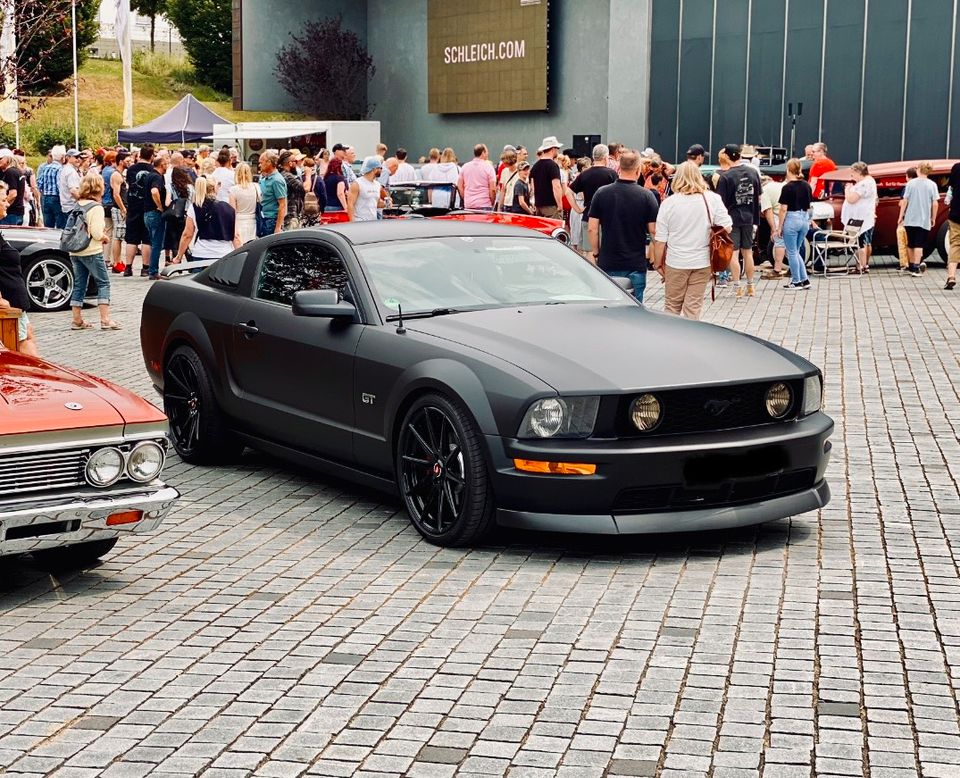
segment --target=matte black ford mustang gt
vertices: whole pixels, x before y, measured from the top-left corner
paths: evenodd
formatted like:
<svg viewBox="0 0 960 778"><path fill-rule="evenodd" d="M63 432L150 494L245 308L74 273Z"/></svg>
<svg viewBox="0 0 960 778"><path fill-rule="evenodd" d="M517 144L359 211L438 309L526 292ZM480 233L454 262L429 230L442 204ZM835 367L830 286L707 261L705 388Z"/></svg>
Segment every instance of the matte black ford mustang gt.
<svg viewBox="0 0 960 778"><path fill-rule="evenodd" d="M190 463L224 460L248 445L366 483L398 490L416 528L432 543L458 546L476 541L495 522L510 526L590 533L643 533L739 526L777 519L824 506L830 497L825 475L833 421L821 412L822 376L812 364L778 346L722 328L647 311L613 281L559 242L531 231L477 224L400 220L292 231L252 242L192 276L154 284L144 302L141 339L147 369L163 397L177 450Z"/></svg>

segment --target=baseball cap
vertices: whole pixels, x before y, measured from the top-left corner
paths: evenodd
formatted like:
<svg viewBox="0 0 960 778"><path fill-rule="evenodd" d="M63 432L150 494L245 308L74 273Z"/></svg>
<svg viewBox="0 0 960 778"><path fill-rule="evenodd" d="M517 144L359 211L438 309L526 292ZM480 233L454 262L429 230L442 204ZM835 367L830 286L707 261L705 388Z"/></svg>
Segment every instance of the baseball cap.
<svg viewBox="0 0 960 778"><path fill-rule="evenodd" d="M80 151L75 148L71 148L66 151L65 157L80 157Z"/></svg>
<svg viewBox="0 0 960 778"><path fill-rule="evenodd" d="M342 144L341 143L337 143L332 147L331 151L334 152L345 150L346 147Z"/></svg>
<svg viewBox="0 0 960 778"><path fill-rule="evenodd" d="M14 158L14 153L8 148L2 148L0 151L0 159L10 159Z"/></svg>
<svg viewBox="0 0 960 778"><path fill-rule="evenodd" d="M741 148L740 144L726 144L723 149L728 158L732 161L740 160L741 152Z"/></svg>
<svg viewBox="0 0 960 778"><path fill-rule="evenodd" d="M706 151L704 147L700 144L692 144L686 152L686 156L689 157L706 156Z"/></svg>
<svg viewBox="0 0 960 778"><path fill-rule="evenodd" d="M382 163L378 157L374 156L369 156L364 159L361 168L361 175L364 175L374 170L382 168Z"/></svg>

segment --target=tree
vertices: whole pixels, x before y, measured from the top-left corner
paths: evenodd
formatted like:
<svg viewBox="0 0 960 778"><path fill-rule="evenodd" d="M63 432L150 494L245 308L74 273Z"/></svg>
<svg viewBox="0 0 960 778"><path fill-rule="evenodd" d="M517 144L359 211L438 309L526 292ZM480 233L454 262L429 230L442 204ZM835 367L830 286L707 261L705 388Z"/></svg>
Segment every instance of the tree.
<svg viewBox="0 0 960 778"><path fill-rule="evenodd" d="M156 17L164 15L167 10L167 0L131 0L130 5L132 11L139 13L150 18L150 48L151 52L155 51L155 29Z"/></svg>
<svg viewBox="0 0 960 778"><path fill-rule="evenodd" d="M232 0L167 0L166 18L177 28L189 58L194 66L197 79L221 92L229 94L232 90Z"/></svg>
<svg viewBox="0 0 960 778"><path fill-rule="evenodd" d="M367 100L367 83L375 74L375 66L364 45L356 34L342 26L342 18L338 16L304 24L301 34L291 33L289 43L278 51L275 72L279 82L305 112L326 119L365 119L374 108Z"/></svg>
<svg viewBox="0 0 960 778"><path fill-rule="evenodd" d="M14 3L17 38L17 55L15 63L9 63L18 70L18 93L22 96L56 93L61 87L60 82L72 75L71 0L0 0L0 7ZM99 32L99 0L78 0L76 8L78 65L86 58L86 49L96 42Z"/></svg>

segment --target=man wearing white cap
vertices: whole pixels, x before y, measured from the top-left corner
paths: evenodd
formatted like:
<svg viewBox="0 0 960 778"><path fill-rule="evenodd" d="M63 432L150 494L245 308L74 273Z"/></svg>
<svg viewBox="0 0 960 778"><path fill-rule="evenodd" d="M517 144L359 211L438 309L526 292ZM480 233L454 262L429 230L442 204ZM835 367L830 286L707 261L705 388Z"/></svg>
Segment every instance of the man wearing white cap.
<svg viewBox="0 0 960 778"><path fill-rule="evenodd" d="M364 159L361 168L361 175L350 185L347 197L347 209L349 221L376 221L378 209L384 208L387 202L382 196L382 188L378 180L382 169L382 163L377 156L369 156Z"/></svg>
<svg viewBox="0 0 960 778"><path fill-rule="evenodd" d="M562 145L555 136L545 137L538 151L540 157L531 169L530 178L533 199L537 215L553 218L562 218L563 189L560 169L555 159Z"/></svg>

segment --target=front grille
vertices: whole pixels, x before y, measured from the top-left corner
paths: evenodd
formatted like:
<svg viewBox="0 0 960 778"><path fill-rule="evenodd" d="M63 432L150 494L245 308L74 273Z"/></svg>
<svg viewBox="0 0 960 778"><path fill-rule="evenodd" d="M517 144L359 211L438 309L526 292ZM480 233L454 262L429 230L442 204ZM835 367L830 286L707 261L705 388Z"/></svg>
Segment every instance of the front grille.
<svg viewBox="0 0 960 778"><path fill-rule="evenodd" d="M620 492L615 501L612 510L613 514L629 514L665 511L694 510L701 508L730 506L783 496L813 488L816 475L815 469L809 468L752 478L730 478L715 484L693 485L670 485L627 489Z"/></svg>
<svg viewBox="0 0 960 778"><path fill-rule="evenodd" d="M801 405L803 381L784 381L792 390L792 404L782 419L773 419L766 410L765 403L766 391L778 381L767 381L747 384L699 387L684 389L651 392L660 400L662 408L662 422L651 432L639 432L630 419L629 410L632 400L639 395L630 395L619 398L617 415L617 436L625 438L643 438L661 435L705 432L756 426L794 419Z"/></svg>
<svg viewBox="0 0 960 778"><path fill-rule="evenodd" d="M0 497L25 493L59 490L86 485L84 474L84 467L88 450L84 449L50 451L0 455Z"/></svg>

